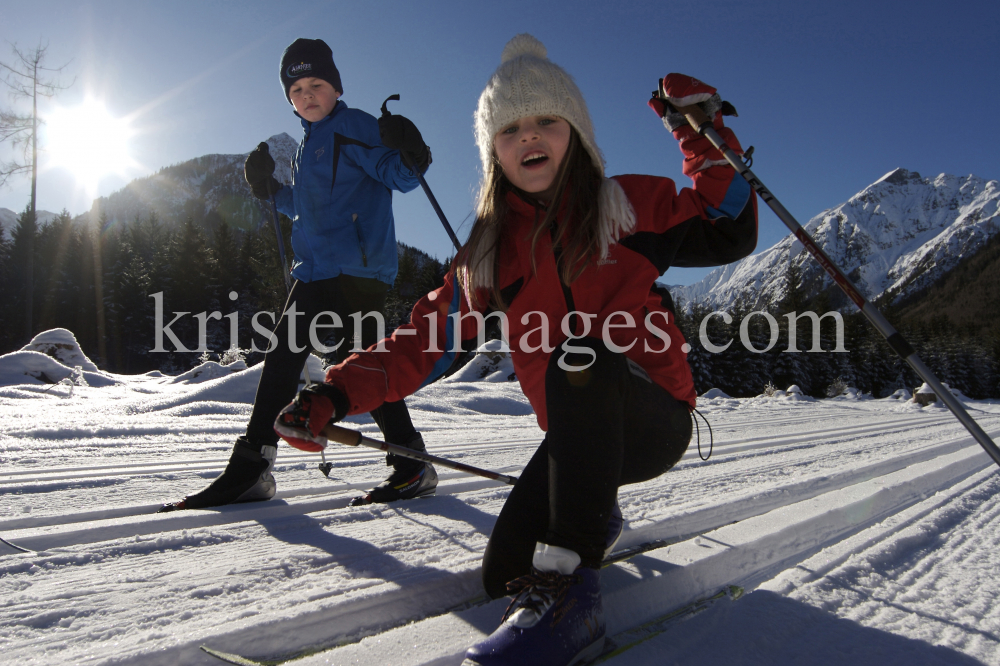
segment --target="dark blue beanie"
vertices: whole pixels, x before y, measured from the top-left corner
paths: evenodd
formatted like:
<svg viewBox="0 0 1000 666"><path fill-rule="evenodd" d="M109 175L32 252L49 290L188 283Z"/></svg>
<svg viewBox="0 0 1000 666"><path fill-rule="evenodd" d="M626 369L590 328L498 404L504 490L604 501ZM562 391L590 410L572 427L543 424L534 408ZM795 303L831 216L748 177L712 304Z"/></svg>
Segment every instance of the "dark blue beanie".
<svg viewBox="0 0 1000 666"><path fill-rule="evenodd" d="M286 97L290 102L289 91L295 80L306 77L312 77L324 80L331 84L337 91L343 94L343 90L339 72L333 60L331 48L323 41L319 39L309 39L299 38L286 48L281 57L279 77Z"/></svg>

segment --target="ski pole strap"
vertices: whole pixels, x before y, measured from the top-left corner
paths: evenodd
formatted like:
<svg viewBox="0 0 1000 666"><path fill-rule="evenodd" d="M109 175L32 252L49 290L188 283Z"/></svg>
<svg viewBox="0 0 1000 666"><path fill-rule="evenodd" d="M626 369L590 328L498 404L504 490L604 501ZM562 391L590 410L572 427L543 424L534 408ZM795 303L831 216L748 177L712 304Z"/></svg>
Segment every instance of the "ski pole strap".
<svg viewBox="0 0 1000 666"><path fill-rule="evenodd" d="M327 424L321 434L331 441L351 446L356 446L360 445L394 454L400 456L429 463L494 480L510 485L516 484L518 478L496 472L475 467L393 444L372 439L364 436L359 432L333 424Z"/></svg>
<svg viewBox="0 0 1000 666"><path fill-rule="evenodd" d="M694 423L697 434L697 438L698 454L702 461L708 461L712 454L714 446L714 434L708 420L701 412L694 408L691 413L692 419ZM710 439L708 455L703 455L701 450L700 429L698 422L697 417L701 417L708 427L709 431Z"/></svg>

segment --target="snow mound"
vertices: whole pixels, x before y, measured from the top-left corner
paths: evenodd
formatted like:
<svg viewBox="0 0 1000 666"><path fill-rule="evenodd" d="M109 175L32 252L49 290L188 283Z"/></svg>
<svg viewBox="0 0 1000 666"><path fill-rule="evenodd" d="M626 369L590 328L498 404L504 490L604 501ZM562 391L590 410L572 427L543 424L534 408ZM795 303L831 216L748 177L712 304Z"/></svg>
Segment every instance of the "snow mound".
<svg viewBox="0 0 1000 666"><path fill-rule="evenodd" d="M914 402L922 402L919 398L921 396L936 396L936 392L927 383L923 383L917 390L913 396ZM958 389L950 387L947 383L942 382L942 385L956 397L961 401L966 402L972 400Z"/></svg>
<svg viewBox="0 0 1000 666"><path fill-rule="evenodd" d="M0 356L0 386L11 386L21 384L54 384L70 377L73 372L73 368L64 365L46 354L36 351L27 351L23 350Z"/></svg>
<svg viewBox="0 0 1000 666"><path fill-rule="evenodd" d="M717 388L710 389L700 396L700 398L707 399L716 399L718 398L731 399L731 396L730 396L721 390Z"/></svg>
<svg viewBox="0 0 1000 666"><path fill-rule="evenodd" d="M264 363L259 363L247 368L243 361L224 366L209 361L177 377L170 377L154 382L165 389L162 393L136 403L133 409L138 413L160 412L198 403L230 404L235 403L253 404ZM309 354L307 363L311 382L322 382L324 375L321 358ZM200 367L203 371L197 377L193 376ZM305 379L303 372L300 378L304 383ZM184 380L185 374L192 376Z"/></svg>
<svg viewBox="0 0 1000 666"><path fill-rule="evenodd" d="M792 384L785 390L775 390L771 395L763 394L756 399L769 400L779 400L783 402L815 402L816 399L802 393L801 389L798 385Z"/></svg>
<svg viewBox="0 0 1000 666"><path fill-rule="evenodd" d="M861 400L871 396L854 387L847 387L839 394L831 398L834 399Z"/></svg>
<svg viewBox="0 0 1000 666"><path fill-rule="evenodd" d="M907 401L912 399L911 393L906 389L897 389L894 393L886 398L888 400L898 400Z"/></svg>
<svg viewBox="0 0 1000 666"><path fill-rule="evenodd" d="M453 375L442 381L451 382L474 382L478 381L497 382L504 382L517 380L509 350L504 344L502 340L489 340L477 349L476 355L469 362Z"/></svg>
<svg viewBox="0 0 1000 666"><path fill-rule="evenodd" d="M25 346L20 350L38 352L49 356L68 368L79 366L85 371L92 372L99 372L99 368L84 354L72 332L62 328L55 328L38 334Z"/></svg>
<svg viewBox="0 0 1000 666"><path fill-rule="evenodd" d="M227 365L223 365L214 361L209 361L203 363L188 371L170 379L169 383L176 384L186 384L199 383L223 377L233 373L242 371L247 369L247 364L243 361L238 361Z"/></svg>

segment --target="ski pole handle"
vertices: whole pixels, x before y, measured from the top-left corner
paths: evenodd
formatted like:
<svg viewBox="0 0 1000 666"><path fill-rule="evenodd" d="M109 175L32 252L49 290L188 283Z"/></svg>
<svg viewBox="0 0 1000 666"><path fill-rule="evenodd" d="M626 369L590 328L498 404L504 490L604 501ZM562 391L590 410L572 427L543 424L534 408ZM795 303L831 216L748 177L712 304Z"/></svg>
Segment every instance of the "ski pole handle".
<svg viewBox="0 0 1000 666"><path fill-rule="evenodd" d="M711 120L698 105L691 105L682 107L673 106L679 114L680 113L686 117L690 126L701 134L701 128L706 123L711 124Z"/></svg>
<svg viewBox="0 0 1000 666"><path fill-rule="evenodd" d="M502 482L508 485L515 485L518 478L479 468L385 442L378 441L364 436L359 432L333 424L329 424L322 430L322 435L331 441L350 446L356 446L361 445L396 455L433 464L463 472Z"/></svg>
<svg viewBox="0 0 1000 666"><path fill-rule="evenodd" d="M416 175L421 186L457 251L461 251L461 245L453 229L419 169L409 153L400 149L400 154L406 166L412 170ZM399 94L394 94L385 99L381 108L382 117L392 116L386 105L390 101L397 101L401 98Z"/></svg>

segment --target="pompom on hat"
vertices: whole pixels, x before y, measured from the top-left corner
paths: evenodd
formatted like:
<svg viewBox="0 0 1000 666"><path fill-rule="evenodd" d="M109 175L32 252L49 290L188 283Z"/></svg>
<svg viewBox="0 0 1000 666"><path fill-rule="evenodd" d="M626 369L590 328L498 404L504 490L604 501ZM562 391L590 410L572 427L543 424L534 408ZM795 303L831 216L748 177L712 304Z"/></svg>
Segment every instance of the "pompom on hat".
<svg viewBox="0 0 1000 666"><path fill-rule="evenodd" d="M485 173L489 173L491 167L494 136L505 126L525 116L554 115L564 118L577 130L583 145L603 177L604 161L596 143L592 122L580 90L567 72L547 58L547 48L531 34L522 33L510 40L504 48L501 57L501 64L491 77L480 97L475 116L475 135Z"/></svg>

